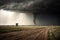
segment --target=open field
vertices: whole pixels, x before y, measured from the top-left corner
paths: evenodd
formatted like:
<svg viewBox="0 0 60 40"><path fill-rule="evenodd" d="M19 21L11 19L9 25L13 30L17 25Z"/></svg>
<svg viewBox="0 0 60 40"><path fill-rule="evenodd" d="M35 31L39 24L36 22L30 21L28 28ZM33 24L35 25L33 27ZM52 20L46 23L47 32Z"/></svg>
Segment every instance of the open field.
<svg viewBox="0 0 60 40"><path fill-rule="evenodd" d="M19 26L14 26L12 25L8 26L10 25L6 26L0 26L0 40L60 40L60 26L21 26L23 25Z"/></svg>
<svg viewBox="0 0 60 40"><path fill-rule="evenodd" d="M43 27L39 26L28 26L30 25L26 26L27 25L23 26L21 24L21 26L9 25L1 25L0 28L0 33L8 32L13 31L20 31L33 29L46 27L47 26L41 26Z"/></svg>
<svg viewBox="0 0 60 40"><path fill-rule="evenodd" d="M48 35L49 39L50 40L60 40L60 26L53 26L55 27L51 26L49 29L49 33L48 31L49 37Z"/></svg>

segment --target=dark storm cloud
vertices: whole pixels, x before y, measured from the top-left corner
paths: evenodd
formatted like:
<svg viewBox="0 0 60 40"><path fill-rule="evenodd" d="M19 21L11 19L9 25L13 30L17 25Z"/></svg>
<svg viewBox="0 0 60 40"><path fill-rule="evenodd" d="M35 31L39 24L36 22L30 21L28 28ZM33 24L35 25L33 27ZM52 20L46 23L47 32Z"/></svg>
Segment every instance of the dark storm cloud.
<svg viewBox="0 0 60 40"><path fill-rule="evenodd" d="M0 7L1 9L10 10L22 11L26 12L24 11L31 12L32 12L34 16L34 20L33 20L36 25L36 19L40 20L40 16L44 22L45 20L45 19L50 22L52 23L50 24L55 24L53 23L58 24L60 24L60 20L59 22L60 18L58 17L60 17L59 13L60 13L59 9L60 11L60 0L11 0L7 1L9 3L7 4L6 4ZM6 2L3 1L2 4L6 3ZM37 17L38 15L38 19ZM1 2L0 1L0 3L1 3ZM5 3L3 3L3 2L4 2ZM54 22L54 20L55 20L55 21ZM46 23L46 22L45 21L45 23Z"/></svg>
<svg viewBox="0 0 60 40"><path fill-rule="evenodd" d="M22 11L20 10L26 11L24 10L29 11L33 11L34 8L35 10L35 5L34 7L35 3L37 6L38 3L44 1L42 0L26 0L20 1L22 0L18 1L20 0L13 0L9 2L9 3L2 6L2 9L11 10L17 10Z"/></svg>
<svg viewBox="0 0 60 40"><path fill-rule="evenodd" d="M0 6L4 5L6 3L5 0L0 0Z"/></svg>
<svg viewBox="0 0 60 40"><path fill-rule="evenodd" d="M14 5L12 6L12 10L15 9L17 10L18 9L18 6L20 8L22 7L22 10L23 8L29 10L30 9L34 11L38 11L39 10L39 11L42 10L43 11L43 8L45 8L45 11L47 8L57 8L60 7L60 1L59 0L0 0L0 3L5 4L5 5L3 5L5 7L6 10L6 7L9 7L10 10L10 7L9 6ZM23 7L25 5L25 8ZM30 6L28 6L30 4ZM10 5L8 6L8 5ZM22 6L20 7L20 6ZM7 3L7 4L6 4ZM28 8L29 7L29 8ZM7 9L8 9L8 8Z"/></svg>

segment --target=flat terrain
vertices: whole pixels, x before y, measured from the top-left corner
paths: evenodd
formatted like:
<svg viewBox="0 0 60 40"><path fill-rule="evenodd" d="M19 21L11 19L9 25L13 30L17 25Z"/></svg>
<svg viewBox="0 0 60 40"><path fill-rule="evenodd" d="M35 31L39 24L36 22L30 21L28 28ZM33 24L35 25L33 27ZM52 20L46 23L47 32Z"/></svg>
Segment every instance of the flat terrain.
<svg viewBox="0 0 60 40"><path fill-rule="evenodd" d="M41 28L43 29L36 29L25 31L13 32L11 32L3 34L0 35L1 36L1 40L47 40L47 34L48 30L45 28Z"/></svg>
<svg viewBox="0 0 60 40"><path fill-rule="evenodd" d="M18 31L8 32L4 33L0 33L0 40L60 40L59 36L60 38L60 34L57 33L60 33L60 30L57 29L60 29L60 27L55 27L57 26L52 27L54 26L48 26L50 27L45 27L35 28L27 30Z"/></svg>

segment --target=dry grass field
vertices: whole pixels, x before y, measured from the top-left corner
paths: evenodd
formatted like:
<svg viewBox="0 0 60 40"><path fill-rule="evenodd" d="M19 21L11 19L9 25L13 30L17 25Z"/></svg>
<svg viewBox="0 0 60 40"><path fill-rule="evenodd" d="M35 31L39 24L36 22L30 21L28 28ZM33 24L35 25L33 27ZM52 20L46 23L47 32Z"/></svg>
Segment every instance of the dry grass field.
<svg viewBox="0 0 60 40"><path fill-rule="evenodd" d="M33 26L29 25L31 26L27 25L29 26L25 25L24 26L22 25L18 26L10 25L1 25L0 28L0 40L60 40L60 26L35 26L31 25Z"/></svg>
<svg viewBox="0 0 60 40"><path fill-rule="evenodd" d="M29 26L23 25L19 26L11 25L1 25L0 28L0 33L8 32L13 31L20 31L33 29L46 27L47 26L41 26L43 27L39 26L33 26L27 25Z"/></svg>

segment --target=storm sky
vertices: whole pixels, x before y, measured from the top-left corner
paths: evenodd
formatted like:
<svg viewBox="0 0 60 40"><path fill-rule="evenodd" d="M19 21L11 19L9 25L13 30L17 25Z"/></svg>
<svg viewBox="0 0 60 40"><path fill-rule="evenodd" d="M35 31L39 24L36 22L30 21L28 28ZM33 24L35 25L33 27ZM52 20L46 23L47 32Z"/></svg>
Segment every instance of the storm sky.
<svg viewBox="0 0 60 40"><path fill-rule="evenodd" d="M35 25L33 24L38 25L60 25L60 14L59 16L60 10L60 0L8 0L10 1L6 0L0 0L0 24L4 24L3 25L5 24L9 24L14 25L12 24L19 23L21 25ZM23 20L23 21L22 22L22 20Z"/></svg>

